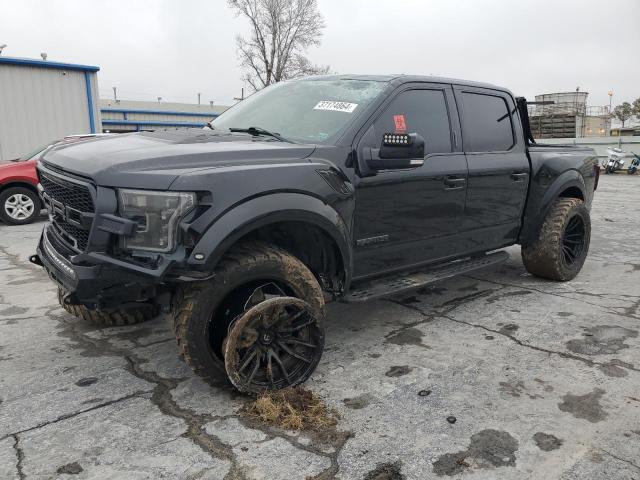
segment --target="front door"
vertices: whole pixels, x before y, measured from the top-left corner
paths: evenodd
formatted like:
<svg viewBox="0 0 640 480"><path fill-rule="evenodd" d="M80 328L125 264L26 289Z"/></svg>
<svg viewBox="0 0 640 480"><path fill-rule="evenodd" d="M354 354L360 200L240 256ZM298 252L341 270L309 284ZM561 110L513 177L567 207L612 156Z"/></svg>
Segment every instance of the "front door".
<svg viewBox="0 0 640 480"><path fill-rule="evenodd" d="M465 207L467 166L464 154L456 144L459 137L459 125L451 87L446 85L417 84L403 87L377 114L358 145L358 152L365 148L379 148L384 133L418 133L425 138L425 160L423 165L412 169L379 171L375 176L355 179L356 197L354 238L355 266L354 279L387 273L455 254L455 245Z"/></svg>

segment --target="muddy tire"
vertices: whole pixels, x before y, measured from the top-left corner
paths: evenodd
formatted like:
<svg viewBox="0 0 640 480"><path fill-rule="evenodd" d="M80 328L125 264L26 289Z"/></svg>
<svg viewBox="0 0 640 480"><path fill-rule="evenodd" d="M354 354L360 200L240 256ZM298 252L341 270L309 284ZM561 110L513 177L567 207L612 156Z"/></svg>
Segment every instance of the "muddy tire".
<svg viewBox="0 0 640 480"><path fill-rule="evenodd" d="M545 219L539 232L538 237L533 243L522 245L521 251L524 264L528 272L539 277L559 281L567 281L573 279L580 271L587 256L590 242L591 225L589 212L581 199L570 198L559 198L551 208Z"/></svg>
<svg viewBox="0 0 640 480"><path fill-rule="evenodd" d="M61 307L69 313L81 319L98 326L121 326L137 324L151 319L157 316L159 312L157 306L146 304L126 309L119 309L103 311L91 310L83 305L72 305L63 303L63 293L61 289L58 289L58 301Z"/></svg>
<svg viewBox="0 0 640 480"><path fill-rule="evenodd" d="M324 318L324 298L320 285L309 269L299 260L280 248L260 242L247 242L232 248L221 260L215 269L213 277L210 281L188 284L179 289L174 299L174 329L180 352L187 364L200 376L212 383L219 384L228 382L224 359L224 342L229 332L229 327L247 308L247 301L255 290L266 284L276 286L284 295L304 300L314 310L319 318Z"/></svg>

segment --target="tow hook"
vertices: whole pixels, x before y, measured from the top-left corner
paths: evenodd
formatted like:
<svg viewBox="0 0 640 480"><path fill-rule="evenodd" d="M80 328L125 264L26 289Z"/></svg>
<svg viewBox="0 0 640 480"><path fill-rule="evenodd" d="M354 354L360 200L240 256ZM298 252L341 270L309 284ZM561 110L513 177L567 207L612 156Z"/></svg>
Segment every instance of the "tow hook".
<svg viewBox="0 0 640 480"><path fill-rule="evenodd" d="M43 265L43 264L38 254L29 257L29 261L34 264L42 267Z"/></svg>

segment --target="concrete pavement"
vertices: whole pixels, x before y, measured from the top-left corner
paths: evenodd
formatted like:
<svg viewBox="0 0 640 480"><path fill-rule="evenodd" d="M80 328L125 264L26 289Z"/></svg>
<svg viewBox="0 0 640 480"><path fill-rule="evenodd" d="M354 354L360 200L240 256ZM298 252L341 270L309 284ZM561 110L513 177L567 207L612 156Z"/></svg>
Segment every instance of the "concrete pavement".
<svg viewBox="0 0 640 480"><path fill-rule="evenodd" d="M178 357L169 317L162 317L134 327L98 329L67 314L57 304L54 286L42 271L26 260L33 251L43 222L23 227L0 226L0 479L58 478L193 479L303 479L307 478L372 479L403 479L459 478L470 479L640 479L640 230L636 205L640 205L640 176L603 176L593 208L593 231L590 255L582 272L572 283L554 283L534 278L524 271L517 246L509 249L510 260L501 268L455 279L414 293L361 305L332 304L328 311L326 351L317 371L306 384L341 414L337 430L345 434L323 438L255 426L236 413L246 399L232 391L211 387L195 376Z"/></svg>

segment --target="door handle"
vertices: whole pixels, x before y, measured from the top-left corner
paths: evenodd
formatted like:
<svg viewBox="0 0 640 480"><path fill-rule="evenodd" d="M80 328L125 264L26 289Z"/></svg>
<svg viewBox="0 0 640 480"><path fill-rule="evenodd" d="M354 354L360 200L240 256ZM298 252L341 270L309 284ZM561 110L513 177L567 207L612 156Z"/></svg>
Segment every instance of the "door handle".
<svg viewBox="0 0 640 480"><path fill-rule="evenodd" d="M526 178L528 174L526 173L512 173L510 176L513 181L516 182L523 182L525 178Z"/></svg>
<svg viewBox="0 0 640 480"><path fill-rule="evenodd" d="M445 190L449 191L452 190L458 190L463 189L467 179L463 178L445 177L444 182L445 186Z"/></svg>

